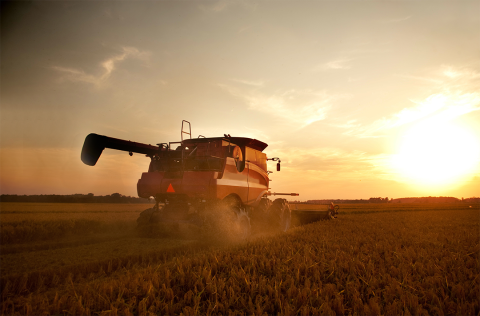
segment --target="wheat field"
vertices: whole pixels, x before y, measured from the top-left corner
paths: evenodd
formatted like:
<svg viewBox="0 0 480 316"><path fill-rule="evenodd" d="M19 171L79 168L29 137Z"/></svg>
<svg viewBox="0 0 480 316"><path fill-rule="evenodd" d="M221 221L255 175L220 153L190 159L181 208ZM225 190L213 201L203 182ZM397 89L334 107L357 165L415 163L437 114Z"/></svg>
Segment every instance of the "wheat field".
<svg viewBox="0 0 480 316"><path fill-rule="evenodd" d="M136 236L134 223L139 212L151 205L77 205L73 204L53 205L21 203L2 203L0 212L1 232L1 315L57 315L61 314L108 315L226 314L337 315L394 315L403 314L426 315L478 315L480 311L478 295L480 291L480 209L478 205L450 204L360 204L342 205L337 220L318 222L292 229L285 233L257 235L242 243L218 243L190 237L148 238ZM50 229L65 226L69 228L55 230L59 235L53 234ZM327 206L315 206L322 210Z"/></svg>

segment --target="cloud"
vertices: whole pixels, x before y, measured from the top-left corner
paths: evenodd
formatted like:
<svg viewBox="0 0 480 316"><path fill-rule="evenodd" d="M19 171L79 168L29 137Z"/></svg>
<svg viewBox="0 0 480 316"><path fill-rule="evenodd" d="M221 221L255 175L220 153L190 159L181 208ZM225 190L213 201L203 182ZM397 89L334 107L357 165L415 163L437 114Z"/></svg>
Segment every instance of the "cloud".
<svg viewBox="0 0 480 316"><path fill-rule="evenodd" d="M239 79L230 79L233 81L247 85L255 86L260 87L258 86L263 86L264 82L265 81L260 80L256 81L243 80Z"/></svg>
<svg viewBox="0 0 480 316"><path fill-rule="evenodd" d="M227 10L229 7L234 6L240 6L248 10L254 11L257 7L257 3L253 1L244 1L225 0L221 0L217 1L212 4L206 5L203 4L197 7L204 12L210 12L219 13Z"/></svg>
<svg viewBox="0 0 480 316"><path fill-rule="evenodd" d="M250 109L273 115L298 128L302 128L314 122L325 119L327 113L331 107L334 101L345 96L335 95L329 95L326 91L300 90L292 89L284 91L278 91L269 94L263 93L257 89L252 89L248 90L239 88L224 84L219 84L220 87L236 97L243 99L248 105Z"/></svg>
<svg viewBox="0 0 480 316"><path fill-rule="evenodd" d="M348 129L344 134L363 138L374 138L386 136L386 132L391 129L415 122L424 119L434 120L438 122L446 122L469 113L480 110L480 73L474 70L466 68L464 69L442 66L439 72L441 76L439 79L433 79L430 81L442 83L437 87L438 92L430 95L422 100L410 100L416 106L405 108L389 117L380 118L370 124L357 126Z"/></svg>
<svg viewBox="0 0 480 316"><path fill-rule="evenodd" d="M315 66L313 69L313 71L335 70L342 70L351 69L351 65L347 64L354 59L344 58L338 58L340 59L333 60L329 62Z"/></svg>
<svg viewBox="0 0 480 316"><path fill-rule="evenodd" d="M238 32L237 32L238 34L242 33L247 30L252 28L252 26L248 26L240 28Z"/></svg>
<svg viewBox="0 0 480 316"><path fill-rule="evenodd" d="M279 157L282 161L282 171L278 173L274 172L272 176L273 180L273 191L280 192L299 192L302 199L321 198L332 198L339 195L344 198L362 198L381 195L386 196L406 194L395 191L403 188L404 184L396 169L392 167L392 159L393 155L384 153L375 154L359 150L347 150L335 147L323 148L308 148L292 146L281 147L278 145L267 150L268 157ZM273 169L275 165L268 165Z"/></svg>
<svg viewBox="0 0 480 316"><path fill-rule="evenodd" d="M356 119L352 119L354 120L350 120L345 123L341 124L331 124L332 126L342 128L354 128L360 126Z"/></svg>
<svg viewBox="0 0 480 316"><path fill-rule="evenodd" d="M381 54L391 52L391 50L386 48L373 48L373 46L377 46L381 47L386 45L390 43L389 42L381 43L376 43L367 42L359 44L362 47L369 47L367 48L360 48L347 49L339 51L339 53L343 56L360 56L376 54ZM351 60L354 58L350 59Z"/></svg>
<svg viewBox="0 0 480 316"><path fill-rule="evenodd" d="M223 0L216 2L212 7L211 5L210 9L215 12L220 12L226 9L228 5L232 3L232 2L224 0Z"/></svg>
<svg viewBox="0 0 480 316"><path fill-rule="evenodd" d="M392 23L396 23L405 21L410 19L412 17L410 14L410 16L395 18L383 20L382 19L381 23L387 23L385 24Z"/></svg>
<svg viewBox="0 0 480 316"><path fill-rule="evenodd" d="M56 70L62 74L61 78L62 80L77 81L89 83L96 85L99 84L99 78L96 77L92 75L87 74L82 70L78 70L76 69L57 66L53 66L52 69Z"/></svg>
<svg viewBox="0 0 480 316"><path fill-rule="evenodd" d="M244 130L247 132L243 132L247 135L255 135L251 138L256 138L266 142L270 140L271 138L269 135L262 130L246 127L245 125ZM272 144L274 144L274 142L270 142L270 146Z"/></svg>
<svg viewBox="0 0 480 316"><path fill-rule="evenodd" d="M83 71L84 70L65 67L58 66L54 66L51 68L57 71L61 74L61 80L65 80L69 81L90 83L96 86L101 86L111 75L121 62L129 58L133 58L145 61L147 61L151 53L147 52L141 51L134 47L122 47L122 53L118 55L113 56L101 62L100 65L101 72L98 75L88 74Z"/></svg>
<svg viewBox="0 0 480 316"><path fill-rule="evenodd" d="M439 79L427 77L416 76L408 75L396 74L395 76L407 79L412 79L427 82L441 84L443 81Z"/></svg>
<svg viewBox="0 0 480 316"><path fill-rule="evenodd" d="M390 167L391 155L387 154L370 154L364 151L354 150L345 150L338 148L300 148L288 146L275 150L274 155L280 157L283 164L283 169L302 174L306 177L314 177L318 182L318 179L352 180L371 179L377 178L382 179L391 180L394 173Z"/></svg>
<svg viewBox="0 0 480 316"><path fill-rule="evenodd" d="M351 66L352 61L362 59L369 58L373 55L385 54L392 51L384 46L389 46L390 42L361 42L356 44L356 47L343 49L337 53L337 57L329 61L320 63L314 66L311 70L315 72L334 70L348 70L353 68L352 64Z"/></svg>
<svg viewBox="0 0 480 316"><path fill-rule="evenodd" d="M478 70L466 67L458 68L460 67L455 67L447 65L443 65L438 72L439 75L447 77L450 81L448 82L449 86L462 87L466 87L466 88L470 87L479 88L480 73Z"/></svg>

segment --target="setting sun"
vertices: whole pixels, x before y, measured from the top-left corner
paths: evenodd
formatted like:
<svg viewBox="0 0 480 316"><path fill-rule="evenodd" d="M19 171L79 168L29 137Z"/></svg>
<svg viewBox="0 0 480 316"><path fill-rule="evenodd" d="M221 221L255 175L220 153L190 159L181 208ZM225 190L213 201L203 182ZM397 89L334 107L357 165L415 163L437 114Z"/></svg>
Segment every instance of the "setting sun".
<svg viewBox="0 0 480 316"><path fill-rule="evenodd" d="M404 176L416 182L415 184L432 186L455 185L458 181L471 174L477 166L480 156L479 143L477 139L466 129L448 122L422 122L409 130L402 138L399 149L399 154L395 157L394 162L395 166L400 172Z"/></svg>

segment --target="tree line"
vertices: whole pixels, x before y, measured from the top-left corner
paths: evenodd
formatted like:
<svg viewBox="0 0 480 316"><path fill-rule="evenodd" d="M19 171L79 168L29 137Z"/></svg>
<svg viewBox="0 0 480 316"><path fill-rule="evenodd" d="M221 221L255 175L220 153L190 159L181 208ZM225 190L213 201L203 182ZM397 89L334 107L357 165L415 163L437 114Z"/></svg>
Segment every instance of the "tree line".
<svg viewBox="0 0 480 316"><path fill-rule="evenodd" d="M154 203L154 200L137 197L126 196L118 193L114 193L110 195L100 196L95 196L92 192L87 194L59 195L51 194L53 195L6 195L4 194L0 196L0 202L16 202L59 203L140 203L138 204L147 203Z"/></svg>

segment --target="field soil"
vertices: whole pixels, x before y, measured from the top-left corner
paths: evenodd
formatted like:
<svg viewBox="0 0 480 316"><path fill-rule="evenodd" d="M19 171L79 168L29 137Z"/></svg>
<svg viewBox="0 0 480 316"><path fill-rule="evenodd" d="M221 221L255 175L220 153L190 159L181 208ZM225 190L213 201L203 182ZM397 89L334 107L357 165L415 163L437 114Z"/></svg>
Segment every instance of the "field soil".
<svg viewBox="0 0 480 316"><path fill-rule="evenodd" d="M96 314L106 315L127 314L293 314L318 315L443 314L478 315L480 311L478 296L480 292L480 206L463 204L341 204L337 220L318 222L295 228L280 234L257 234L245 242L227 243L220 240L209 240L190 234L177 234L160 238L145 237L137 232L135 222L140 212L153 205L94 204L0 203L1 315ZM327 209L326 205L293 205L292 209Z"/></svg>

